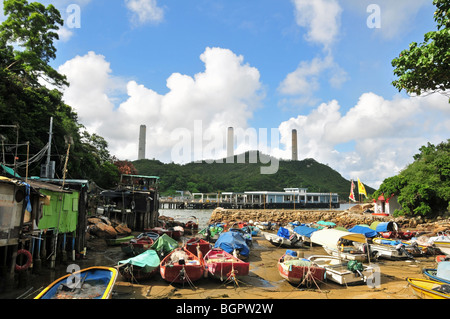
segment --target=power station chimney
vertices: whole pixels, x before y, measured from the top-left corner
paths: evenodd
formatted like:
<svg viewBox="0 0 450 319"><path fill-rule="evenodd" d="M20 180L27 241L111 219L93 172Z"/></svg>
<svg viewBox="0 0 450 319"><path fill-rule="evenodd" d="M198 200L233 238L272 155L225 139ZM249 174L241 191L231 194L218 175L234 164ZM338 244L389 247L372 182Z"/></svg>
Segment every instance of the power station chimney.
<svg viewBox="0 0 450 319"><path fill-rule="evenodd" d="M140 128L139 141L138 156L138 160L145 159L145 155L146 139L146 127L145 125L141 125Z"/></svg>
<svg viewBox="0 0 450 319"><path fill-rule="evenodd" d="M233 127L228 127L227 144L227 163L233 162L234 160L234 131Z"/></svg>
<svg viewBox="0 0 450 319"><path fill-rule="evenodd" d="M297 135L297 131L298 130L294 129L292 131L292 159L293 161L297 161L298 159L298 154Z"/></svg>

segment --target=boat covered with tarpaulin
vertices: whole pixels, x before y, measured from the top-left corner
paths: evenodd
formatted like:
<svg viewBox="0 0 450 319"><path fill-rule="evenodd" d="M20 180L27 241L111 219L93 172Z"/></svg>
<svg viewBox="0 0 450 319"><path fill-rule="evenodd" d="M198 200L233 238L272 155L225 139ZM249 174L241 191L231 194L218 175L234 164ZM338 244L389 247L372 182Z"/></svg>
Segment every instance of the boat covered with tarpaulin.
<svg viewBox="0 0 450 319"><path fill-rule="evenodd" d="M363 234L354 233L347 231L332 229L322 229L311 234L311 241L314 243L322 246L326 252L330 255L349 260L355 260L364 261L367 259L367 255L360 249L364 247L363 245L367 243L366 238Z"/></svg>
<svg viewBox="0 0 450 319"><path fill-rule="evenodd" d="M160 257L164 257L176 248L178 248L178 242L174 239L170 237L166 234L162 234L155 242L151 247L151 249L157 251Z"/></svg>
<svg viewBox="0 0 450 319"><path fill-rule="evenodd" d="M367 226L357 225L355 225L355 226L347 230L350 232L363 234L365 237L370 238L376 237L378 233L374 230Z"/></svg>
<svg viewBox="0 0 450 319"><path fill-rule="evenodd" d="M134 257L124 260L118 262L118 268L120 273L125 279L130 281L139 280L144 280L150 278L158 272L160 263L160 259L157 252L154 250L147 250Z"/></svg>
<svg viewBox="0 0 450 319"><path fill-rule="evenodd" d="M240 232L229 231L227 232L223 232L219 237L215 243L213 248L221 248L228 253L233 254L233 251L236 250L240 256L246 258L249 256L250 250L244 237Z"/></svg>
<svg viewBox="0 0 450 319"><path fill-rule="evenodd" d="M61 277L53 282L33 299L111 299L112 293L118 274L117 268L112 267L94 266L71 273Z"/></svg>

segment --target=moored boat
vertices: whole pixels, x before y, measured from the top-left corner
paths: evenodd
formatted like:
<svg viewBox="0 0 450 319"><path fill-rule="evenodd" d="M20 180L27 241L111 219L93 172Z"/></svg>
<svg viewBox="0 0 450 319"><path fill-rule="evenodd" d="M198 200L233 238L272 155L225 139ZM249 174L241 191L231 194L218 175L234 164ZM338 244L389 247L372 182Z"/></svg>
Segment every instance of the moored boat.
<svg viewBox="0 0 450 319"><path fill-rule="evenodd" d="M170 253L172 251L178 247L178 242L174 239L170 237L166 234L163 234L157 239L151 247L151 249L155 250L158 254L161 257L159 258L164 257Z"/></svg>
<svg viewBox="0 0 450 319"><path fill-rule="evenodd" d="M220 248L231 254L236 254L241 259L245 259L249 257L250 249L245 239L240 232L230 231L227 232L223 232L219 237L215 243L214 248Z"/></svg>
<svg viewBox="0 0 450 319"><path fill-rule="evenodd" d="M394 240L381 238L374 238L370 246L370 250L373 255L377 258L381 258L393 260L406 259L411 259L415 256L410 252L416 251L416 247L408 246L407 245L398 240Z"/></svg>
<svg viewBox="0 0 450 319"><path fill-rule="evenodd" d="M450 255L450 237L446 236L448 237L448 239L436 240L434 242L435 247L436 247L443 253L447 255Z"/></svg>
<svg viewBox="0 0 450 319"><path fill-rule="evenodd" d="M423 274L430 280L441 282L450 285L450 261L443 261L438 263L437 268L435 269L426 268L422 270Z"/></svg>
<svg viewBox="0 0 450 319"><path fill-rule="evenodd" d="M291 248L298 247L303 247L303 241L299 235L297 233L293 232L292 233L286 228L280 227L277 233L277 234L270 233L266 232L261 232L261 233L266 240L267 240L273 245L277 247Z"/></svg>
<svg viewBox="0 0 450 319"><path fill-rule="evenodd" d="M306 259L297 257L286 253L279 258L277 266L280 276L285 279L292 284L299 285L303 285L308 287L312 287L313 285L317 285L325 279L325 268L317 266L316 264Z"/></svg>
<svg viewBox="0 0 450 319"><path fill-rule="evenodd" d="M213 277L222 281L231 281L236 282L237 278L248 275L249 273L249 263L243 261L229 253L220 248L212 248L204 257L205 266L209 274Z"/></svg>
<svg viewBox="0 0 450 319"><path fill-rule="evenodd" d="M366 283L370 277L374 274L375 270L372 266L362 264L361 262L356 261L352 261L342 260L337 257L331 256L313 255L307 259L313 262L317 265L326 269L326 280L330 280L337 283L341 285L350 285L355 284Z"/></svg>
<svg viewBox="0 0 450 319"><path fill-rule="evenodd" d="M450 285L444 284L441 282L423 279L417 278L406 278L407 281L413 292L418 298L425 299L450 299Z"/></svg>
<svg viewBox="0 0 450 319"><path fill-rule="evenodd" d="M113 288L115 284L118 274L117 268L109 267L95 266L80 270L80 271L68 274L56 280L48 286L33 299L111 299Z"/></svg>
<svg viewBox="0 0 450 319"><path fill-rule="evenodd" d="M154 243L153 239L147 236L140 236L142 237L132 239L128 242L121 243L121 250L127 255L137 256L138 255L151 248L151 247Z"/></svg>
<svg viewBox="0 0 450 319"><path fill-rule="evenodd" d="M185 244L185 248L189 251L195 255L197 255L197 247L199 248L202 254L202 256L204 256L210 251L212 247L211 243L208 242L200 238L190 238Z"/></svg>
<svg viewBox="0 0 450 319"><path fill-rule="evenodd" d="M342 259L364 261L368 258L366 253L364 251L365 244L367 243L366 238L363 234L334 229L324 229L311 233L311 241L316 244L321 245L328 254Z"/></svg>
<svg viewBox="0 0 450 319"><path fill-rule="evenodd" d="M131 281L137 281L149 279L157 273L159 269L160 261L159 257L156 251L152 250L147 250L142 253L134 257L130 258L126 260L119 261L118 265L118 269L120 273L126 280Z"/></svg>
<svg viewBox="0 0 450 319"><path fill-rule="evenodd" d="M170 283L175 283L182 284L187 283L191 285L195 281L199 280L204 274L205 269L203 260L198 258L198 257L187 250L182 248L177 248L174 250L162 260L160 264L160 269L161 277L166 281Z"/></svg>

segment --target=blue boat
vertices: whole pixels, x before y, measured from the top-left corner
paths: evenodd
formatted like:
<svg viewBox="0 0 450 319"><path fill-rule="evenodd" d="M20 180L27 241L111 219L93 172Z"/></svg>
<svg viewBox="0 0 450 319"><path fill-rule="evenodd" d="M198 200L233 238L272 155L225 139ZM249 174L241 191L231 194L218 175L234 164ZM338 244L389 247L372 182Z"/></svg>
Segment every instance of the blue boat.
<svg viewBox="0 0 450 319"><path fill-rule="evenodd" d="M423 269L423 274L429 279L434 281L438 281L443 283L450 284L450 261L443 261L438 263L437 269L428 269L430 268Z"/></svg>
<svg viewBox="0 0 450 319"><path fill-rule="evenodd" d="M239 232L231 231L223 232L219 237L215 243L214 248L220 248L227 252L231 254L236 250L242 258L246 258L249 256L250 250L243 235Z"/></svg>
<svg viewBox="0 0 450 319"><path fill-rule="evenodd" d="M118 269L111 267L96 266L77 271L79 272L70 273L56 280L48 286L33 299L110 299L118 274Z"/></svg>

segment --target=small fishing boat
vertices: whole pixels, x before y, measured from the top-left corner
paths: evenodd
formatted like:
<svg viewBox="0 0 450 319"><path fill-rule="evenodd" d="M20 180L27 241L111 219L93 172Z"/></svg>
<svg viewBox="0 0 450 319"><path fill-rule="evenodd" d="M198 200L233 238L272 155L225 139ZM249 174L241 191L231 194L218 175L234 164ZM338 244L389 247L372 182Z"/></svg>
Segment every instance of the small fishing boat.
<svg viewBox="0 0 450 319"><path fill-rule="evenodd" d="M316 286L319 282L324 281L326 272L325 268L317 266L316 264L306 259L302 258L298 258L293 254L286 253L280 257L277 265L280 276L285 279L292 284L299 285L303 285L311 288L315 284Z"/></svg>
<svg viewBox="0 0 450 319"><path fill-rule="evenodd" d="M127 236L123 237L120 237L108 239L105 239L106 242L108 246L118 246L122 244L122 243L126 243L135 238L134 236Z"/></svg>
<svg viewBox="0 0 450 319"><path fill-rule="evenodd" d="M266 232L261 232L261 233L266 240L267 240L273 245L277 247L292 248L298 247L303 247L303 241L300 236L296 233L290 233L288 229L286 228L280 227L277 233L277 234L270 233Z"/></svg>
<svg viewBox="0 0 450 319"><path fill-rule="evenodd" d="M219 237L221 233L225 230L226 224L222 223L217 223L213 224L210 224L205 228L198 232L207 241L212 242L214 243Z"/></svg>
<svg viewBox="0 0 450 319"><path fill-rule="evenodd" d="M118 274L117 268L109 267L96 266L83 269L77 272L70 273L56 280L48 286L33 299L110 299Z"/></svg>
<svg viewBox="0 0 450 319"><path fill-rule="evenodd" d="M326 269L326 280L330 280L337 283L341 285L350 285L355 284L366 283L369 278L374 274L375 270L372 266L364 265L360 262L356 261L350 261L342 260L336 257L331 256L313 255L307 259L311 261L317 265Z"/></svg>
<svg viewBox="0 0 450 319"><path fill-rule="evenodd" d="M231 254L237 255L241 259L245 259L249 257L250 249L245 239L240 232L229 231L221 233L221 234L217 240L214 245L215 248L220 248Z"/></svg>
<svg viewBox="0 0 450 319"><path fill-rule="evenodd" d="M212 248L204 257L205 266L209 274L213 277L222 281L231 281L236 282L237 278L248 275L249 273L249 263L243 261L229 253L220 248Z"/></svg>
<svg viewBox="0 0 450 319"><path fill-rule="evenodd" d="M450 299L450 285L444 284L441 282L423 279L415 278L406 278L407 281L413 292L418 298L425 299Z"/></svg>
<svg viewBox="0 0 450 319"><path fill-rule="evenodd" d="M311 233L311 241L316 244L321 245L328 254L342 259L364 261L367 259L367 255L364 251L365 244L367 243L366 238L363 234L353 233L352 232L334 229L324 229Z"/></svg>
<svg viewBox="0 0 450 319"><path fill-rule="evenodd" d="M189 285L193 285L193 282L199 280L203 276L205 271L203 259L201 259L187 250L182 248L177 248L174 250L162 260L160 264L160 272L163 279L170 283L176 283L181 284L188 283Z"/></svg>
<svg viewBox="0 0 450 319"><path fill-rule="evenodd" d="M132 239L128 242L122 243L121 246L122 251L127 255L137 256L138 255L151 248L151 247L154 243L153 239L145 235L141 234L140 236ZM159 235L155 233L158 238L160 236Z"/></svg>
<svg viewBox="0 0 450 319"><path fill-rule="evenodd" d="M436 269L425 268L422 272L429 279L435 281L441 282L450 285L450 261L441 261L443 262L439 262Z"/></svg>
<svg viewBox="0 0 450 319"><path fill-rule="evenodd" d="M434 242L435 247L439 249L443 254L450 255L450 237L446 236L448 237L446 239L436 240Z"/></svg>
<svg viewBox="0 0 450 319"><path fill-rule="evenodd" d="M155 250L150 250L145 251L137 256L124 260L118 262L118 269L120 273L126 280L131 281L139 281L148 279L155 275L159 271L160 260L158 254Z"/></svg>
<svg viewBox="0 0 450 319"><path fill-rule="evenodd" d="M202 254L202 256L204 256L210 251L212 247L211 243L208 242L200 238L191 238L186 242L185 247L186 249L195 255L197 255L197 248L198 246Z"/></svg>
<svg viewBox="0 0 450 319"><path fill-rule="evenodd" d="M146 231L155 232L161 236L164 234L165 234L172 238L176 240L179 240L184 233L184 228L180 226L173 226L175 227L170 227L166 228L162 227L156 227L149 229L143 229Z"/></svg>
<svg viewBox="0 0 450 319"><path fill-rule="evenodd" d="M406 259L411 259L414 257L411 251L416 249L413 247L405 244L399 240L395 240L382 238L374 238L370 246L370 250L373 255L377 258L381 258L393 260ZM419 253L420 256L420 250Z"/></svg>
<svg viewBox="0 0 450 319"><path fill-rule="evenodd" d="M196 216L190 216L195 219L195 221L191 220L187 221L184 225L184 230L185 234L193 235L197 233L198 233L198 226L199 226L198 222L198 218L194 217Z"/></svg>
<svg viewBox="0 0 450 319"><path fill-rule="evenodd" d="M166 256L172 251L178 247L178 242L174 239L170 237L166 234L163 234L157 239L151 247L151 249L156 250L161 259L162 258Z"/></svg>

